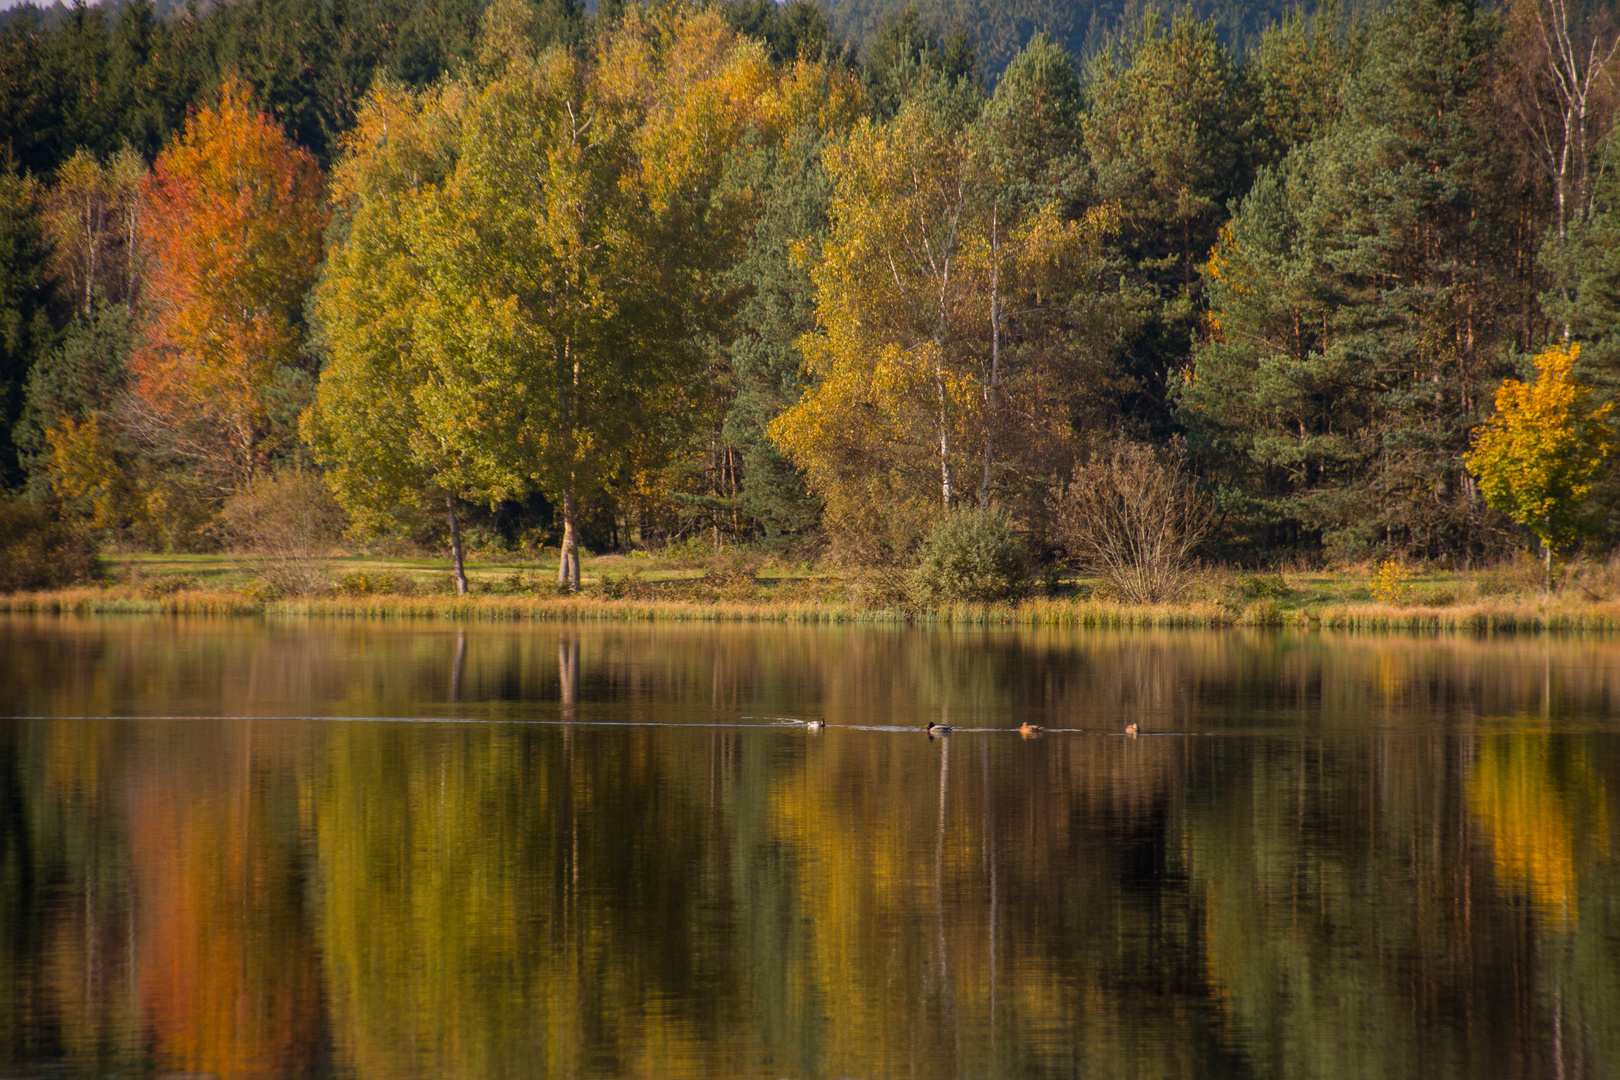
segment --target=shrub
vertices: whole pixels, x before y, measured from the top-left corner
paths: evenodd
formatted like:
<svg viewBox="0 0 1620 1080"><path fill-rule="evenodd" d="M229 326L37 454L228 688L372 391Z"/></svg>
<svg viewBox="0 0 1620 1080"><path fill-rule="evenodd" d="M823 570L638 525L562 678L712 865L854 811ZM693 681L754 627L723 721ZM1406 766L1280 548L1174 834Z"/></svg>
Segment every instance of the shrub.
<svg viewBox="0 0 1620 1080"><path fill-rule="evenodd" d="M1405 603L1411 596L1410 573L1397 559L1390 557L1379 564L1371 583L1371 591L1373 598L1381 603L1399 605Z"/></svg>
<svg viewBox="0 0 1620 1080"><path fill-rule="evenodd" d="M923 543L919 561L911 575L912 594L924 602L992 602L1015 599L1026 592L1027 552L1023 541L1013 530L1007 517L999 511L959 510L938 521Z"/></svg>
<svg viewBox="0 0 1620 1080"><path fill-rule="evenodd" d="M235 547L250 554L256 573L275 595L304 595L332 588L324 564L345 525L344 516L321 475L300 470L284 472L254 482L228 499L220 520Z"/></svg>
<svg viewBox="0 0 1620 1080"><path fill-rule="evenodd" d="M1292 592L1280 574L1275 573L1268 575L1256 574L1243 576L1238 580L1244 599L1257 599L1264 598L1285 599L1291 596Z"/></svg>
<svg viewBox="0 0 1620 1080"><path fill-rule="evenodd" d="M601 576L599 588L604 597L615 600L625 599L636 600L647 600L656 597L656 589L642 574L639 570L633 570L621 578L607 573Z"/></svg>
<svg viewBox="0 0 1620 1080"><path fill-rule="evenodd" d="M0 592L54 588L95 579L100 570L96 544L86 529L57 519L44 509L20 502L0 499Z"/></svg>
<svg viewBox="0 0 1620 1080"><path fill-rule="evenodd" d="M719 598L735 601L740 601L756 598L758 590L758 573L764 562L755 554L730 551L714 554L706 563L703 584Z"/></svg>
<svg viewBox="0 0 1620 1080"><path fill-rule="evenodd" d="M338 591L344 595L353 597L383 595L413 596L418 592L415 581L406 574L383 571L366 572L358 571L345 575L337 585Z"/></svg>
<svg viewBox="0 0 1620 1080"><path fill-rule="evenodd" d="M1191 582L1196 568L1193 553L1210 532L1214 522L1208 503L1186 472L1179 449L1165 456L1144 445L1122 444L1084 464L1052 506L1056 536L1081 567L1100 576L1130 602L1155 603L1177 599Z"/></svg>

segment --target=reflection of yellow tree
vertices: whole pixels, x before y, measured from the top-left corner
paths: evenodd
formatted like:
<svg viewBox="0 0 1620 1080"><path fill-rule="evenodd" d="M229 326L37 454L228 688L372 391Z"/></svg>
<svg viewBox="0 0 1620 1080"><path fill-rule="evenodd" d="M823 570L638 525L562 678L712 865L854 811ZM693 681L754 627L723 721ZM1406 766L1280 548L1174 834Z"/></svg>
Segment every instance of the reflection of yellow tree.
<svg viewBox="0 0 1620 1080"><path fill-rule="evenodd" d="M1527 891L1535 907L1549 926L1569 930L1578 923L1577 878L1580 862L1578 847L1587 840L1607 848L1608 820L1603 782L1578 747L1562 758L1556 754L1553 737L1541 732L1486 737L1482 742L1469 785L1469 802L1474 815L1491 831L1494 865L1504 882Z"/></svg>
<svg viewBox="0 0 1620 1080"><path fill-rule="evenodd" d="M960 734L952 746L903 737L853 735L833 730L807 747L801 767L776 775L770 794L770 823L775 843L801 871L793 896L805 955L788 970L795 1001L827 1020L814 1070L830 1075L988 1075L1041 1068L1108 1075L1194 1075L1197 1051L1188 1041L1138 1014L1121 978L1144 934L1143 913L1113 889L1117 854L1104 835L1083 825L1148 805L1178 758L1170 745L1050 739L1041 744ZM1059 851L1086 872L1058 879L1046 871ZM988 765L1003 752L1018 755L1018 780L1009 784L1002 765ZM1058 1045L1074 1056L1044 1057Z"/></svg>

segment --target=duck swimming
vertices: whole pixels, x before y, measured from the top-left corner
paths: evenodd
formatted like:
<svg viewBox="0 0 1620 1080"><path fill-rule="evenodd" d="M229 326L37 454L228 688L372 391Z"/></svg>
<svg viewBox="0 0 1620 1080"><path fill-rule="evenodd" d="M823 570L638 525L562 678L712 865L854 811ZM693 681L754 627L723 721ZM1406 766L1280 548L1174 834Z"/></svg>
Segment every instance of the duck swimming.
<svg viewBox="0 0 1620 1080"><path fill-rule="evenodd" d="M1134 738L1138 735L1138 727L1136 723L1133 722L1125 726L1124 734L1129 737Z"/></svg>
<svg viewBox="0 0 1620 1080"><path fill-rule="evenodd" d="M952 727L948 725L930 722L925 725L925 732L931 736L938 736L949 735L952 731Z"/></svg>
<svg viewBox="0 0 1620 1080"><path fill-rule="evenodd" d="M1023 737L1027 738L1041 733L1045 730L1043 726L1026 722L1023 722L1017 730Z"/></svg>
<svg viewBox="0 0 1620 1080"><path fill-rule="evenodd" d="M806 728L811 731L820 731L826 726L826 722L824 718L817 718L805 722Z"/></svg>

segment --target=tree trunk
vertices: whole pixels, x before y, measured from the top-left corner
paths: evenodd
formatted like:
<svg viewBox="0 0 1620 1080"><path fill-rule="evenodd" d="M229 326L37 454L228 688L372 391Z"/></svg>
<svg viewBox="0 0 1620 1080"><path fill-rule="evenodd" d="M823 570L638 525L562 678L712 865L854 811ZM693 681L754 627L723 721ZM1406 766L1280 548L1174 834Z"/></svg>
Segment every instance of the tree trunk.
<svg viewBox="0 0 1620 1080"><path fill-rule="evenodd" d="M987 392L987 414L983 471L979 494L979 507L981 512L988 510L993 458L993 442L996 428L998 407L1000 324L999 289L999 246L997 212L993 207L992 222L992 265L991 298L992 365Z"/></svg>
<svg viewBox="0 0 1620 1080"><path fill-rule="evenodd" d="M1550 597L1552 578L1552 566L1553 554L1550 546L1543 540L1542 547L1544 570L1544 596Z"/></svg>
<svg viewBox="0 0 1620 1080"><path fill-rule="evenodd" d="M464 569L464 560L459 525L454 506L454 496L446 494L446 503L450 533L454 578L458 597L468 594L468 584Z"/></svg>
<svg viewBox="0 0 1620 1080"><path fill-rule="evenodd" d="M574 492L570 490L565 493L563 501L564 521L564 530L559 561L558 584L567 586L576 594L580 589L580 573L578 551L577 522L577 500Z"/></svg>

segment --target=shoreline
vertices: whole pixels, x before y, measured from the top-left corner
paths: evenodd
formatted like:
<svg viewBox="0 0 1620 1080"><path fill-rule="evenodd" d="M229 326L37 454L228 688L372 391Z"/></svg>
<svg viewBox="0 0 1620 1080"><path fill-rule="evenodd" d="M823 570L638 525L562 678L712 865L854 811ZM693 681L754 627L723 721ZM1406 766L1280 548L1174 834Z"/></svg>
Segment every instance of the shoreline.
<svg viewBox="0 0 1620 1080"><path fill-rule="evenodd" d="M721 623L771 625L883 625L1105 629L1271 629L1427 633L1620 633L1620 601L1579 601L1564 598L1510 599L1436 606L1379 603L1307 605L1289 609L1262 599L1241 609L1211 601L1145 606L1087 599L1035 598L1012 604L955 604L932 608L867 608L823 600L634 599L593 596L434 595L422 596L380 595L270 599L232 590L181 591L156 596L131 587L78 588L0 595L0 613L19 615L148 615L472 622Z"/></svg>

